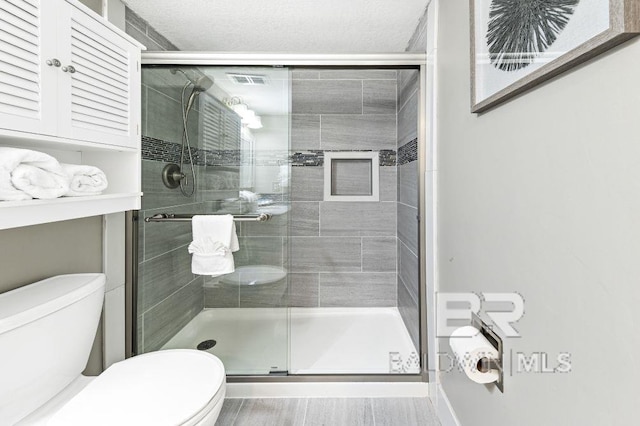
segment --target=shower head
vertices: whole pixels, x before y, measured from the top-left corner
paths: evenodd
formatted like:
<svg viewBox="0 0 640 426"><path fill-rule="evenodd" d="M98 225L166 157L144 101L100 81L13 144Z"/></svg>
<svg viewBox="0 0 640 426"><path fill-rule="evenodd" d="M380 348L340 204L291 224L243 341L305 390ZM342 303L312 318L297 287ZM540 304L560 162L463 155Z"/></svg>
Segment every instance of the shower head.
<svg viewBox="0 0 640 426"><path fill-rule="evenodd" d="M178 72L182 73L189 81L194 86L193 90L197 92L203 92L208 90L212 87L214 83L213 79L210 78L204 75L193 77L187 73L187 72L180 68L174 68L170 69L171 74L175 74Z"/></svg>
<svg viewBox="0 0 640 426"><path fill-rule="evenodd" d="M194 90L199 92L203 92L208 90L212 87L214 83L212 79L204 75L195 80L196 81L191 80L194 85Z"/></svg>

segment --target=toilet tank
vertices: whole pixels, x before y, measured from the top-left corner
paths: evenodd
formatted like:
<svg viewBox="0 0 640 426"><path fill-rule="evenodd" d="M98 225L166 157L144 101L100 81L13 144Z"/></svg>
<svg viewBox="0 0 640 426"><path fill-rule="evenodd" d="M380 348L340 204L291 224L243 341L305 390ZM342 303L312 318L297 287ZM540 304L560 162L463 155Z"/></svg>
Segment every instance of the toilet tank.
<svg viewBox="0 0 640 426"><path fill-rule="evenodd" d="M0 424L14 424L57 394L79 376L86 366L100 317L104 294L105 278L104 274L73 274L57 276L0 294Z"/></svg>

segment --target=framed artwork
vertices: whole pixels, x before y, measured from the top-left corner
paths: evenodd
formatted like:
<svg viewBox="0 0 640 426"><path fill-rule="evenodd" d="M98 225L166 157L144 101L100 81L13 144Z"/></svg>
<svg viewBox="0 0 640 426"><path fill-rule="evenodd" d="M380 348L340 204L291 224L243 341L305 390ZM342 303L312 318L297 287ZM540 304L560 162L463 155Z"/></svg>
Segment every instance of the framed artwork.
<svg viewBox="0 0 640 426"><path fill-rule="evenodd" d="M470 0L471 38L471 111L478 113L483 112L631 38L640 33L640 0Z"/></svg>

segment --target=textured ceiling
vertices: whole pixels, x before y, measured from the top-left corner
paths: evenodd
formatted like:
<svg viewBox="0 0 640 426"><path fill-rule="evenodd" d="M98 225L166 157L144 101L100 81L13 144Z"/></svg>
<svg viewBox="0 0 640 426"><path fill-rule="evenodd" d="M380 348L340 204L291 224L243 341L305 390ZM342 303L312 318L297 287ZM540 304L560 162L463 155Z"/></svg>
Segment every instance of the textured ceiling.
<svg viewBox="0 0 640 426"><path fill-rule="evenodd" d="M126 4L179 48L183 50L243 52L293 52L338 53L398 52L404 51L429 0L198 0L125 0Z"/></svg>

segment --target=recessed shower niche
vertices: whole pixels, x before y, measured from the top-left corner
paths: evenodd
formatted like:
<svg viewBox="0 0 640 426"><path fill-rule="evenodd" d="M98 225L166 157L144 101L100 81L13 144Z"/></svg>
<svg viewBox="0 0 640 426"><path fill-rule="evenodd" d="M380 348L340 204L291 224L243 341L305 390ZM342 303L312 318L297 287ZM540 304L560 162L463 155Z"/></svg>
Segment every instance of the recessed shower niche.
<svg viewBox="0 0 640 426"><path fill-rule="evenodd" d="M370 152L325 152L324 157L325 164L324 173L324 201L379 201L379 194L380 180L378 151Z"/></svg>

